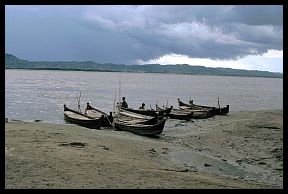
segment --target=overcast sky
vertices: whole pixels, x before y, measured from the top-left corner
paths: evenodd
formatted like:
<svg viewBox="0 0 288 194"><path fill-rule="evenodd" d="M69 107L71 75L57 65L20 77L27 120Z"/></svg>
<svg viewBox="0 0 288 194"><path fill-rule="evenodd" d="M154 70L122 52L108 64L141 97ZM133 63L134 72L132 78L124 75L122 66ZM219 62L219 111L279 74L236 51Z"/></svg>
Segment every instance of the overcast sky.
<svg viewBox="0 0 288 194"><path fill-rule="evenodd" d="M262 70L276 72L283 72L283 5L251 5L243 6L216 5L212 6L206 5L172 5L153 5L135 6L117 5L61 6L57 5L53 6L42 5L38 6L27 5L19 6L9 6L5 5L5 52L27 60L72 61L93 61L101 63L132 64L156 63L163 64L178 64L201 65L209 67L226 67L240 69Z"/></svg>

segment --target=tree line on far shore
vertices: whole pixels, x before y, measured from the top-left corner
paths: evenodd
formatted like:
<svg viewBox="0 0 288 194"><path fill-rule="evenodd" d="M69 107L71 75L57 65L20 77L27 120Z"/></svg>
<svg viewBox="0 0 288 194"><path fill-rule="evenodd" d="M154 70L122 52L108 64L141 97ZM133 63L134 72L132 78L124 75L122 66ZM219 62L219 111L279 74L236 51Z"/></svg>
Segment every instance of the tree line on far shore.
<svg viewBox="0 0 288 194"><path fill-rule="evenodd" d="M10 54L5 54L5 69L31 69L54 70L63 70L86 71L92 71L115 72L126 72L149 73L177 73L182 74L205 75L211 75L234 76L242 76L261 77L265 77L282 78L284 74L275 72L252 70L243 70L228 68L213 68L201 66L191 66L187 64L167 65L154 64L136 65L115 64L109 63L102 64L91 61L78 62L76 61L65 62L59 61L60 62L40 61L29 61L20 59Z"/></svg>

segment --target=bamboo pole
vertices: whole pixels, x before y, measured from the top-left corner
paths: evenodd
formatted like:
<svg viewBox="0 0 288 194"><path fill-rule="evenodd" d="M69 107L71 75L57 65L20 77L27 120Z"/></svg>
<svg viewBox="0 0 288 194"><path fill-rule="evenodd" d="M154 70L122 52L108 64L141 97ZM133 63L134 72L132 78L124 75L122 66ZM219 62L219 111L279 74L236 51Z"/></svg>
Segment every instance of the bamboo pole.
<svg viewBox="0 0 288 194"><path fill-rule="evenodd" d="M219 100L219 95L218 98L218 102L219 112L221 113L220 103Z"/></svg>

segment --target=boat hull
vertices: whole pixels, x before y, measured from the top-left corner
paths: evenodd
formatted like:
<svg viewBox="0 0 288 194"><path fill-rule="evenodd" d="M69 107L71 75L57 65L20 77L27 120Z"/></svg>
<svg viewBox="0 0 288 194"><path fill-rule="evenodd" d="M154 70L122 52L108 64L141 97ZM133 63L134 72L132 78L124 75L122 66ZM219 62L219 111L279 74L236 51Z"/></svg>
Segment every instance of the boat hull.
<svg viewBox="0 0 288 194"><path fill-rule="evenodd" d="M159 120L157 124L151 125L146 125L137 123L135 124L128 124L124 122L122 122L116 119L114 119L113 123L116 130L132 132L133 133L141 135L158 135L162 133L165 125L166 119Z"/></svg>
<svg viewBox="0 0 288 194"><path fill-rule="evenodd" d="M210 114L215 115L225 115L229 113L229 105L225 105L227 106L225 107L220 108L207 106L192 104L187 104L179 100L178 101L178 102L180 109L184 109L199 110L209 110Z"/></svg>

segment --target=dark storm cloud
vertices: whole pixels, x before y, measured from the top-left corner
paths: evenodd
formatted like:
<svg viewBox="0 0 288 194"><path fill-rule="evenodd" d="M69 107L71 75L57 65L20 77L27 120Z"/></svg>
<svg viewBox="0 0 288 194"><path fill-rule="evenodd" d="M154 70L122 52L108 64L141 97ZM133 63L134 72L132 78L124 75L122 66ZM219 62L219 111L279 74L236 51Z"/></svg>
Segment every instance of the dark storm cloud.
<svg viewBox="0 0 288 194"><path fill-rule="evenodd" d="M230 19L231 22L237 22L246 24L251 25L271 25L275 26L279 25L282 26L283 24L283 6L277 6L261 5L263 6L257 5L243 5L239 6L235 6L232 11Z"/></svg>
<svg viewBox="0 0 288 194"><path fill-rule="evenodd" d="M148 60L172 53L186 55L190 57L218 59L227 59L243 57L247 55L261 54L270 49L283 50L283 6L274 6L270 5L264 6L257 5L241 6L210 6L206 5L184 6L180 5L168 6L147 5L143 6L106 6L100 5L98 6L25 6L6 8L5 33L7 33L6 42L12 44L5 44L6 50L22 53L34 51L30 53L41 55L51 59L76 60L92 60L102 62L125 63L132 63L138 60ZM30 48L25 50L23 45L30 42Z"/></svg>
<svg viewBox="0 0 288 194"><path fill-rule="evenodd" d="M120 33L124 33L137 40L141 47L149 47L148 51L143 50L141 56L136 56L144 60L161 56L161 55L173 53L187 55L191 57L198 57L218 59L225 59L242 57L247 55L260 54L267 52L270 49L283 49L282 40L283 42L283 13L282 6L145 6L131 7L127 6L115 7L108 7L97 7L89 9L84 15L84 19L94 25L106 30L117 31Z"/></svg>

